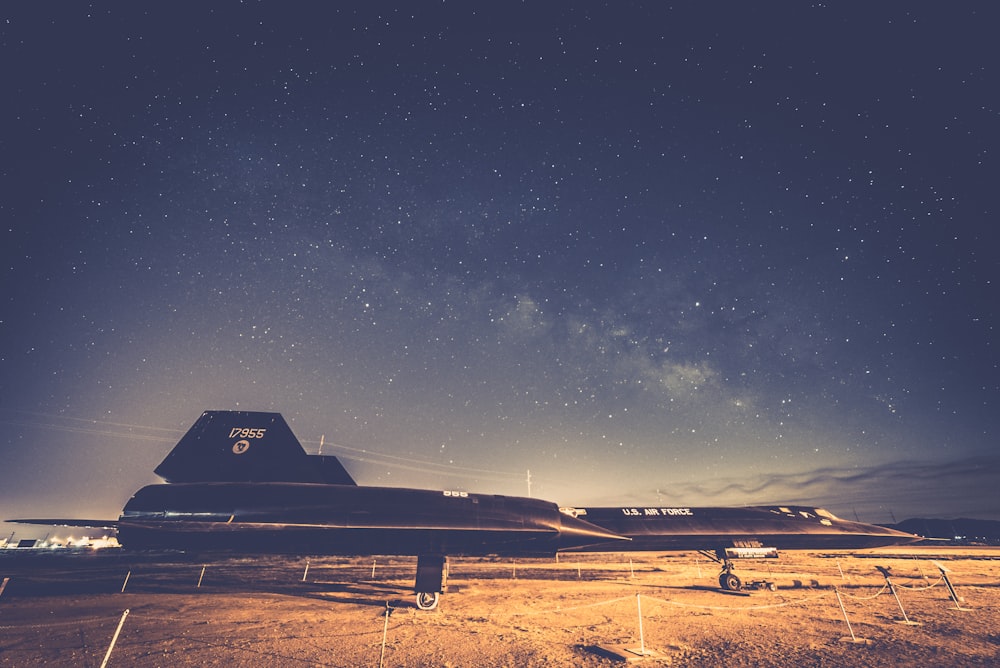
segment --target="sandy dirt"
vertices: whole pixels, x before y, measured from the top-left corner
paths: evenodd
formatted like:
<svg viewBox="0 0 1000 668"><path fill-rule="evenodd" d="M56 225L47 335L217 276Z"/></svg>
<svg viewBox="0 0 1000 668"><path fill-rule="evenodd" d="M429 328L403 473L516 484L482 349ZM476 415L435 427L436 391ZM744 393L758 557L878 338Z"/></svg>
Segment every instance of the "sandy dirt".
<svg viewBox="0 0 1000 668"><path fill-rule="evenodd" d="M774 581L778 591L722 592L717 585L718 567L699 554L567 556L554 560L450 559L449 591L434 612L416 610L410 589L416 560L401 558L310 558L305 558L225 559L206 562L180 557L137 560L123 555L23 559L0 557L0 579L11 578L0 600L0 666L100 666L124 613L128 610L108 666L624 666L606 647L646 665L697 666L1000 666L1000 548L895 548L859 553L786 553L778 560L737 562L742 579ZM935 563L945 566L965 609L957 609ZM891 567L894 595L875 566Z"/></svg>

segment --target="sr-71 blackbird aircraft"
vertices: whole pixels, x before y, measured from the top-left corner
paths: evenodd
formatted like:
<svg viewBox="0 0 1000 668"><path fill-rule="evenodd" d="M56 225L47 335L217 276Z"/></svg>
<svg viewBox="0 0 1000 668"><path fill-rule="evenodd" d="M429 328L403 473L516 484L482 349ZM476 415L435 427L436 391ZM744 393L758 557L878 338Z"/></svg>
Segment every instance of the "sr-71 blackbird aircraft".
<svg viewBox="0 0 1000 668"><path fill-rule="evenodd" d="M124 549L264 554L399 555L417 556L415 587L417 608L434 609L444 588L446 556L549 556L568 551L622 552L626 551L713 550L724 566L720 582L726 589L740 589L742 583L732 572L731 559L742 556L777 556L777 549L858 549L919 541L917 536L877 526L842 520L823 510L800 508L560 508L555 504L534 498L357 485L335 456L308 455L279 413L207 410L154 471L167 482L143 487L130 498L117 521L48 519L10 520L23 523L114 528Z"/></svg>

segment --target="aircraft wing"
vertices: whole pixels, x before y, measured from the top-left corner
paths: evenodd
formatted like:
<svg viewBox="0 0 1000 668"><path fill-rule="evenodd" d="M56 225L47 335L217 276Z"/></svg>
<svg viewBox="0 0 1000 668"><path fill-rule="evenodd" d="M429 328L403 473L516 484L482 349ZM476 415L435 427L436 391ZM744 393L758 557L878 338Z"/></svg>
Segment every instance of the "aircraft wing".
<svg viewBox="0 0 1000 668"><path fill-rule="evenodd" d="M3 521L14 523L48 526L79 527L112 530L117 530L118 526L118 520L98 519L60 518L28 518L24 519L8 519Z"/></svg>

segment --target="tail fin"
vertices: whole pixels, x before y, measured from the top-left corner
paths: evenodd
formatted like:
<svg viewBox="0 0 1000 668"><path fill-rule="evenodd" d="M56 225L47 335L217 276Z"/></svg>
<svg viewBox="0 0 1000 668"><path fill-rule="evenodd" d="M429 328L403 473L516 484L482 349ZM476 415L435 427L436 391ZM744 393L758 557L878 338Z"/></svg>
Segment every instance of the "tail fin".
<svg viewBox="0 0 1000 668"><path fill-rule="evenodd" d="M206 411L154 471L168 482L301 482L352 485L357 485L335 456L307 455L281 415L277 413L238 411Z"/></svg>

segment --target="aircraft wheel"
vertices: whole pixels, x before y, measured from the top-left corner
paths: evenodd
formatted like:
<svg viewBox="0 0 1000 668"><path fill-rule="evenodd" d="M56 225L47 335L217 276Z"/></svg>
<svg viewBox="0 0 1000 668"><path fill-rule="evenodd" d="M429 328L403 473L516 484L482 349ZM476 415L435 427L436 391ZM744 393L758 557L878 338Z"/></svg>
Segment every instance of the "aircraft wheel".
<svg viewBox="0 0 1000 668"><path fill-rule="evenodd" d="M416 595L416 605L419 610L432 610L436 608L439 601L439 592L418 592Z"/></svg>
<svg viewBox="0 0 1000 668"><path fill-rule="evenodd" d="M772 583L768 583L768 590L772 592L773 592L777 591L777 587L775 583L771 582Z"/></svg>
<svg viewBox="0 0 1000 668"><path fill-rule="evenodd" d="M742 583L739 577L732 573L724 573L720 575L719 582L722 589L732 591L738 591L742 588Z"/></svg>

